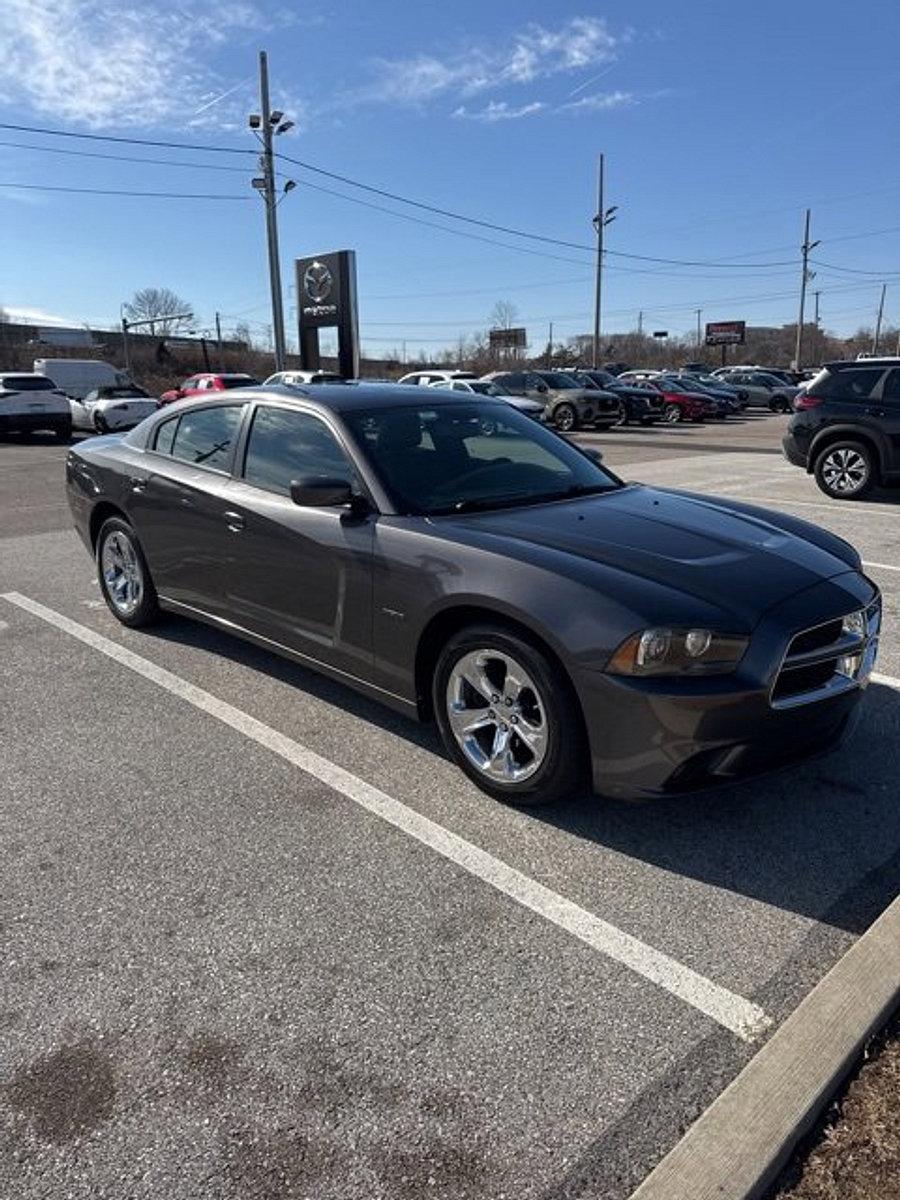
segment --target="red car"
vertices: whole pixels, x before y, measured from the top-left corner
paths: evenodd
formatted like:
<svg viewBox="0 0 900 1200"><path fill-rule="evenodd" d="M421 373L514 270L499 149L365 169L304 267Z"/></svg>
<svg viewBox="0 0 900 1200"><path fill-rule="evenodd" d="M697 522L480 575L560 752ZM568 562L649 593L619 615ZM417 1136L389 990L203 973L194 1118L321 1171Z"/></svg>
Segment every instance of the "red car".
<svg viewBox="0 0 900 1200"><path fill-rule="evenodd" d="M717 417L720 411L709 396L684 389L670 380L659 382L653 379L641 380L641 386L649 387L661 394L663 401L663 420L670 423L685 421L699 422L709 417Z"/></svg>
<svg viewBox="0 0 900 1200"><path fill-rule="evenodd" d="M260 381L248 374L238 373L207 373L195 375L184 381L179 387L162 393L159 403L165 405L177 400L191 396L207 394L212 391L222 391L242 387L258 386Z"/></svg>

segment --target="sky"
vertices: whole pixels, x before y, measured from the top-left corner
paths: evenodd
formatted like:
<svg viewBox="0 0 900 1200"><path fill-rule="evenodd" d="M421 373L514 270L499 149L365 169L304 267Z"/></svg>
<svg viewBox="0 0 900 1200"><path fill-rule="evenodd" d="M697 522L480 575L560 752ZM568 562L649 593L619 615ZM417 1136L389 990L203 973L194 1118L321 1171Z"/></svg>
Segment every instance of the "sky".
<svg viewBox="0 0 900 1200"><path fill-rule="evenodd" d="M189 9L174 0L5 0L0 26L0 123L105 137L191 143L217 149L183 150L0 128L0 306L21 319L112 325L136 288L168 286L190 303L200 329L211 329L218 310L226 333L245 320L263 343L270 333L263 203L249 185L257 169L247 115L258 108L257 53L268 51L273 101L296 125L276 142L280 153L308 165L279 161L279 182L297 182L278 208L289 343L296 340L293 257L343 248L356 249L363 352L426 355L488 327L497 301L512 303L535 351L545 346L552 320L555 342L591 329L597 160L605 154L606 204L618 209L606 232L602 327L688 333L702 320L746 319L750 324L777 325L796 320L804 208L812 208L813 269L823 328L842 334L873 323L882 281L888 282L886 319L900 321L900 158L898 146L900 6L879 0L757 0L753 3L520 0L516 3L364 0L194 0ZM531 239L438 215L315 173L309 166L468 217L537 235ZM168 196L96 194L58 189L173 193Z"/></svg>

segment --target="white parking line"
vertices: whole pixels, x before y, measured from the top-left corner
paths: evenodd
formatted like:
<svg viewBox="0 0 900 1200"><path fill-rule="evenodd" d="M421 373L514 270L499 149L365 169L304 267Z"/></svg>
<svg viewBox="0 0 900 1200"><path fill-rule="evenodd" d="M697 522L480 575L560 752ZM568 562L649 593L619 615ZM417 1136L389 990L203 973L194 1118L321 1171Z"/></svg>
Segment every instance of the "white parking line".
<svg viewBox="0 0 900 1200"><path fill-rule="evenodd" d="M681 999L746 1041L753 1041L772 1021L756 1004L718 985L683 964L598 917L473 844L260 721L102 635L17 592L7 592L2 598L85 644L274 753L486 883L599 952Z"/></svg>
<svg viewBox="0 0 900 1200"><path fill-rule="evenodd" d="M900 567L892 565L869 561L863 561L863 566L869 568L885 570L893 572L897 572L900 571Z"/></svg>

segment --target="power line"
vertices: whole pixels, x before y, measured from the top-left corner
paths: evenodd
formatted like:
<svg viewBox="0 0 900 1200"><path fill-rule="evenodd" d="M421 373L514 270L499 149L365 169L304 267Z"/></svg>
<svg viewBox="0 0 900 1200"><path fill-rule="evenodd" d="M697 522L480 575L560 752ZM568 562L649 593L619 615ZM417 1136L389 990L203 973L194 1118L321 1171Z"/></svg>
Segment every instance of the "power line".
<svg viewBox="0 0 900 1200"><path fill-rule="evenodd" d="M31 192L75 192L90 196L152 196L162 200L238 200L242 202L253 199L253 196L227 196L212 192L147 192L113 188L60 187L47 183L0 183L0 188L16 188Z"/></svg>
<svg viewBox="0 0 900 1200"><path fill-rule="evenodd" d="M593 252L594 247L502 225L416 200L319 167L314 164L279 153L278 158L309 171L386 198L442 216L499 232L566 248ZM222 153L256 153L252 149L106 135L79 133L48 128L0 122L0 129L87 140ZM748 264L670 259L618 251L607 251L611 256L666 265L756 269L760 267L792 265L788 262Z"/></svg>
<svg viewBox="0 0 900 1200"><path fill-rule="evenodd" d="M234 148L211 145L147 139L66 131L44 127L38 127L0 122L0 129L85 140L150 146L154 147L223 153L254 154L257 152L251 148Z"/></svg>
<svg viewBox="0 0 900 1200"><path fill-rule="evenodd" d="M37 144L0 140L0 146L11 148L18 148L62 155L95 159L107 161L119 161L133 163L143 163L188 169L198 169L240 173L245 176L252 171L252 164L244 167L222 164L187 162L178 160L114 154L104 154L96 151L74 150L52 146L42 146Z"/></svg>

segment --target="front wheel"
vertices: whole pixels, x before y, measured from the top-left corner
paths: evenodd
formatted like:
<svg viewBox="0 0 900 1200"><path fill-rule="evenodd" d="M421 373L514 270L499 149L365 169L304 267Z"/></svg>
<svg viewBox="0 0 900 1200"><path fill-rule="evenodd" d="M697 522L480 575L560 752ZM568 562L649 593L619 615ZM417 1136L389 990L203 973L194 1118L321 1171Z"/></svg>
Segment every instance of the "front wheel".
<svg viewBox="0 0 900 1200"><path fill-rule="evenodd" d="M815 479L820 489L831 498L845 500L863 498L878 482L878 471L873 451L863 443L848 441L834 443L826 448L817 458L814 469Z"/></svg>
<svg viewBox="0 0 900 1200"><path fill-rule="evenodd" d="M562 403L556 408L553 415L553 420L556 427L560 432L571 432L577 429L578 421L576 412L572 405L566 403Z"/></svg>
<svg viewBox="0 0 900 1200"><path fill-rule="evenodd" d="M584 780L586 759L581 714L570 684L559 667L532 643L500 627L482 625L466 628L450 639L440 655L434 677L432 699L439 729L447 753L484 792L499 800L521 806L533 807L551 803L577 790Z"/></svg>
<svg viewBox="0 0 900 1200"><path fill-rule="evenodd" d="M96 545L96 558L99 583L104 598L113 615L124 625L137 628L152 623L159 615L157 596L141 546L131 525L122 518L110 518L101 526Z"/></svg>
<svg viewBox="0 0 900 1200"><path fill-rule="evenodd" d="M682 419L682 411L679 405L673 403L669 403L664 406L663 413L664 420L668 423L679 423Z"/></svg>

